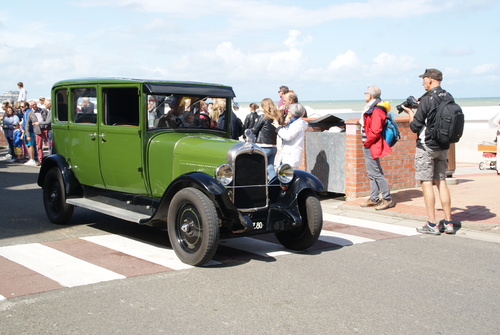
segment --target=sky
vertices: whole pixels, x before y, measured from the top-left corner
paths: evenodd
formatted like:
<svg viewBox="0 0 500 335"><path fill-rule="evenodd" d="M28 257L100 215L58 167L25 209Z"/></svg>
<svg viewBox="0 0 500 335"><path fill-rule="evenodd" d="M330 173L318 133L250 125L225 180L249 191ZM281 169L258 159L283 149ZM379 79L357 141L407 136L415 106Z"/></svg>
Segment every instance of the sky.
<svg viewBox="0 0 500 335"><path fill-rule="evenodd" d="M260 101L265 98L278 99L278 88L283 84L296 92L300 101L337 100L362 100L367 86L376 84L382 91L382 97L388 99L405 98L410 95L421 96L424 92L420 75L428 68L437 68L443 72L442 87L458 98L500 97L500 0L360 0L356 1L318 0L291 1L285 0L184 0L180 1L164 0L28 0L24 1L4 1L0 7L0 93L17 90L17 81L23 81L29 97L49 96L52 85L59 80L89 77L120 77L208 82L232 86L239 101Z"/></svg>

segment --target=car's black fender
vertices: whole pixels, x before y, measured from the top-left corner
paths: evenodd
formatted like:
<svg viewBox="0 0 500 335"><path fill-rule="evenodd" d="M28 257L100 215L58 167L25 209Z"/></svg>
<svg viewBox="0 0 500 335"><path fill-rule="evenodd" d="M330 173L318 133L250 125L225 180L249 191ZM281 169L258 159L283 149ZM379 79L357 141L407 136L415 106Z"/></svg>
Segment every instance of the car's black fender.
<svg viewBox="0 0 500 335"><path fill-rule="evenodd" d="M43 159L42 163L38 177L37 184L41 187L43 187L45 178L49 170L54 167L57 167L61 172L66 194L66 197L79 197L83 196L83 190L80 184L66 160L62 155L57 154L53 154L48 156Z"/></svg>
<svg viewBox="0 0 500 335"><path fill-rule="evenodd" d="M286 189L280 188L279 193L276 187L270 188L273 192L271 196L272 209L279 211L287 212L299 226L302 222L299 207L299 202L302 196L313 193L321 192L323 189L323 184L317 177L305 171L299 170L295 170L293 180L287 185ZM273 183L277 183L277 180L273 180Z"/></svg>
<svg viewBox="0 0 500 335"><path fill-rule="evenodd" d="M219 218L224 222L233 223L244 223L245 221L233 203L230 199L226 188L212 176L201 172L191 172L175 178L165 191L162 197L158 208L153 216L150 220L158 220L163 221L166 219L170 202L174 195L180 190L187 187L193 187L198 189L208 196L213 202L217 210Z"/></svg>

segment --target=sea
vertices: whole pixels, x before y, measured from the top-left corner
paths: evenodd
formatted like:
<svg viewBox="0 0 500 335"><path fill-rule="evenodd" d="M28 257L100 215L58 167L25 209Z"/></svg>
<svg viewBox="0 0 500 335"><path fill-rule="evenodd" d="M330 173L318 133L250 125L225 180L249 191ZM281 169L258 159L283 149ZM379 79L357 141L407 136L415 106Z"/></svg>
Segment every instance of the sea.
<svg viewBox="0 0 500 335"><path fill-rule="evenodd" d="M362 100L325 100L321 101L300 101L301 104L306 107L309 117L320 117L329 114L340 115L344 119L348 119L358 117L365 106L366 102ZM500 97L488 97L484 98L455 98L455 100L462 108L467 119L469 114L474 113L478 110L481 110L481 115L484 111L488 119L490 114L494 114L500 112ZM245 115L250 111L248 107L251 102L239 102L240 110L236 113L240 119L244 119ZM390 101L392 108L391 112L397 114L396 106L404 102L407 99L401 98L403 99L387 99ZM473 107L482 107L477 109Z"/></svg>

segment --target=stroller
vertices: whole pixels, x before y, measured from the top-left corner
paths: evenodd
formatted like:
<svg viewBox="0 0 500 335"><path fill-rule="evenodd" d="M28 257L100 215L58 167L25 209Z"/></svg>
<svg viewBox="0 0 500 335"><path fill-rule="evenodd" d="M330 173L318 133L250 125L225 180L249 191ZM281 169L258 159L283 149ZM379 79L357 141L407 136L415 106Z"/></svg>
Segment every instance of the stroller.
<svg viewBox="0 0 500 335"><path fill-rule="evenodd" d="M481 170L490 169L494 170L496 169L497 157L497 143L493 142L483 142L478 144L478 151L480 151L484 154L482 154L483 159L482 160L479 164L479 169Z"/></svg>

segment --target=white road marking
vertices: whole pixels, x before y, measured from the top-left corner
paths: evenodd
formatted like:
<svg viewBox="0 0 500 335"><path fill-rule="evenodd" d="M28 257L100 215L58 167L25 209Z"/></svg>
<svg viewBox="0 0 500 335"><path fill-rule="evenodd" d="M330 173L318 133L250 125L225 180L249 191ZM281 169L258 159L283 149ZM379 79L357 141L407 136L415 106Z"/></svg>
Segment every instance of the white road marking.
<svg viewBox="0 0 500 335"><path fill-rule="evenodd" d="M350 225L378 230L397 234L406 236L410 236L419 235L414 228L390 224L382 223L374 221L347 217L336 215L324 213L323 215L323 219L328 221Z"/></svg>
<svg viewBox="0 0 500 335"><path fill-rule="evenodd" d="M38 243L9 246L0 248L0 255L23 266L41 274L67 287L71 287L90 284L99 282L125 278L124 276L69 255Z"/></svg>
<svg viewBox="0 0 500 335"><path fill-rule="evenodd" d="M125 254L173 269L177 270L190 268L194 267L180 261L173 250L158 246L153 245L138 241L118 235L102 235L98 236L82 237L81 239L112 249L119 251Z"/></svg>

